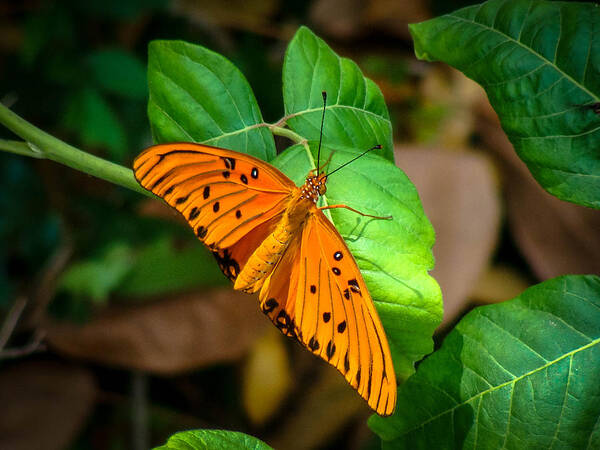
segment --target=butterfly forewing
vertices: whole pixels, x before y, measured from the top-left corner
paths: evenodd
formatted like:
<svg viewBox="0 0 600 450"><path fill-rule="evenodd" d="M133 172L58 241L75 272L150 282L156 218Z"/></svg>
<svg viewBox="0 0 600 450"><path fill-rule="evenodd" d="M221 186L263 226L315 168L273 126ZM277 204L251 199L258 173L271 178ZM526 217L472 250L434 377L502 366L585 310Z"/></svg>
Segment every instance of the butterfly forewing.
<svg viewBox="0 0 600 450"><path fill-rule="evenodd" d="M213 250L224 249L232 246L262 224L270 222L284 211L288 200L295 185L277 169L254 157L237 152L191 143L175 143L154 146L144 151L134 162L134 175L142 186L159 196L183 215L200 239Z"/></svg>

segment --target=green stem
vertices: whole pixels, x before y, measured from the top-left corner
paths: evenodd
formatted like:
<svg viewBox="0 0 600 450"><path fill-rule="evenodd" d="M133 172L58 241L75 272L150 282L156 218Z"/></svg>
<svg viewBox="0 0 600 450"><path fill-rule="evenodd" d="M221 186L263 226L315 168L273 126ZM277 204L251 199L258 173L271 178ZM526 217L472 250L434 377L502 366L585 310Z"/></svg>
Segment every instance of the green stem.
<svg viewBox="0 0 600 450"><path fill-rule="evenodd" d="M0 150L2 150L21 155L28 156L33 158L44 159L43 155L38 149L33 146L21 141L4 140L0 139Z"/></svg>
<svg viewBox="0 0 600 450"><path fill-rule="evenodd" d="M307 139L287 128L282 127L275 125L270 125L269 128L273 134L289 138L289 139L298 144L303 144L306 148L307 144Z"/></svg>
<svg viewBox="0 0 600 450"><path fill-rule="evenodd" d="M23 119L0 103L0 123L5 126L26 141L25 143L14 141L0 140L0 150L3 150L27 156L49 159L77 170L152 197L152 194L141 187L134 178L132 170L120 165L102 159L78 149L46 133Z"/></svg>

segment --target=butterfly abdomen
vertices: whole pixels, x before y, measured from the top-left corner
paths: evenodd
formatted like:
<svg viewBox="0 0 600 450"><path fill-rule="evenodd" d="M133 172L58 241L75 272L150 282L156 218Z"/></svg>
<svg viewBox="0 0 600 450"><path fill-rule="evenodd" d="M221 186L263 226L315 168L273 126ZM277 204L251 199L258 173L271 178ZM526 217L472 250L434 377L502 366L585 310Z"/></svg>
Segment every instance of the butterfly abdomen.
<svg viewBox="0 0 600 450"><path fill-rule="evenodd" d="M308 208L304 201L291 201L281 220L273 231L252 254L243 268L236 280L234 285L234 289L243 291L249 293L253 293L260 290L265 280L272 272L286 250L294 236L298 236L298 231L303 225L305 220L308 215Z"/></svg>

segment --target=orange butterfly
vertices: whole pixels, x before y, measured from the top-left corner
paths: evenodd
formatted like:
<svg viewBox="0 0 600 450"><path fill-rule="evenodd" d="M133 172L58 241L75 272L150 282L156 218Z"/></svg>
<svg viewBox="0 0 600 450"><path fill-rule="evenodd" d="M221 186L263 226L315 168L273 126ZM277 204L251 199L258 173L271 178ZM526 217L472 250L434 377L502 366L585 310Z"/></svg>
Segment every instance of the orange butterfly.
<svg viewBox="0 0 600 450"><path fill-rule="evenodd" d="M396 402L396 379L386 335L357 264L341 236L321 210L331 208L347 208L364 215L345 205L316 206L319 196L325 194L327 175L315 169L310 171L303 186L299 188L285 175L270 164L249 155L229 150L191 143L170 143L150 147L140 154L134 162L135 177L142 186L163 199L183 215L198 237L214 254L223 273L234 282L234 289L250 293L259 292L261 309L283 333L297 340L311 351L338 369L348 381L379 415L391 415Z"/></svg>

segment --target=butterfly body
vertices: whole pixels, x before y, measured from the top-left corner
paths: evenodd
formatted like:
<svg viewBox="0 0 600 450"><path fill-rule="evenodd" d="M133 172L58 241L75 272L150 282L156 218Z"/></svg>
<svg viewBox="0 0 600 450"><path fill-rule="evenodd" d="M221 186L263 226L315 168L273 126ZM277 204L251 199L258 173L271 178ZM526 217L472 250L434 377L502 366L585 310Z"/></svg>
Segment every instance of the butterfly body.
<svg viewBox="0 0 600 450"><path fill-rule="evenodd" d="M313 214L323 214L316 206L319 196L326 192L326 176L312 175L312 170L307 177L305 184L301 187L292 189L289 201L283 214L272 233L265 239L249 258L246 264L237 277L234 284L234 289L250 293L254 293L260 290L264 281L271 273L294 237L300 234L302 229L305 225L306 220Z"/></svg>
<svg viewBox="0 0 600 450"><path fill-rule="evenodd" d="M310 351L335 367L379 415L391 415L396 401L396 379L386 336L358 266L340 234L321 209L346 206L342 205L318 207L316 202L326 191L327 176L314 170L309 173L303 186L298 187L286 176L270 164L243 153L192 143L173 143L150 147L138 156L134 163L134 172L139 184L163 199L182 214L197 236L212 252L224 274L234 282L234 288L249 293L258 292L261 309L284 334L297 340Z"/></svg>

